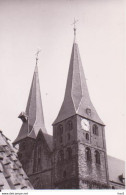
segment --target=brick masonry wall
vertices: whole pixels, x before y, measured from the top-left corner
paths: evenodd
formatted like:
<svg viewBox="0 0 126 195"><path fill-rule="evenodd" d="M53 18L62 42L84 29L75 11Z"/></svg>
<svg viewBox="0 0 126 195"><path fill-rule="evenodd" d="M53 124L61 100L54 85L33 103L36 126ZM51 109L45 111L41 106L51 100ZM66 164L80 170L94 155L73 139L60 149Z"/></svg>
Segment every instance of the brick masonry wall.
<svg viewBox="0 0 126 195"><path fill-rule="evenodd" d="M77 140L77 136L76 125L76 116L74 116L72 117L67 119L53 126L53 137L54 149L56 150L61 148L62 147L67 146L65 145L70 145L72 142ZM58 128L59 125L62 125L63 127L62 142L62 144L60 141L60 137L58 133L59 129ZM74 128L70 131L67 130L67 123L70 121L72 121L73 127ZM70 135L70 140L68 140L68 132Z"/></svg>
<svg viewBox="0 0 126 195"><path fill-rule="evenodd" d="M54 167L53 178L54 188L65 189L73 189L73 188L77 189L78 183L77 185L78 180L77 163L77 144L74 143L68 146L71 147L72 151L72 156L69 160L67 157L67 147L62 148L62 149L64 152L64 159L62 161L58 161L58 154L59 150L55 151L54 156ZM64 174L65 172L65 176Z"/></svg>
<svg viewBox="0 0 126 195"><path fill-rule="evenodd" d="M39 134L39 135L36 140L31 139L27 138L20 143L19 152L19 158L26 173L29 177L33 186L36 189L51 189L52 187L52 154L48 147L42 134ZM39 152L40 154L37 153ZM40 163L39 161L40 158Z"/></svg>
<svg viewBox="0 0 126 195"><path fill-rule="evenodd" d="M52 187L52 178L51 180L52 176L52 170L47 170L49 171L46 171L42 173L37 173L33 175L29 176L30 180L30 181L32 184L35 190L36 189L51 189Z"/></svg>
<svg viewBox="0 0 126 195"><path fill-rule="evenodd" d="M79 116L77 116L77 139L83 142L84 143L90 144L93 147L97 147L103 149L105 149L105 142L104 144L105 140L103 130L103 126L98 124L97 124L98 128L98 135L93 134L93 125L97 123L95 123L93 121L89 121L90 127L89 131L87 131L83 130L81 126L81 122L82 118ZM86 133L89 133L89 140L86 140Z"/></svg>
<svg viewBox="0 0 126 195"><path fill-rule="evenodd" d="M97 124L98 128L98 135L94 135L93 132L92 128L95 123L91 121L89 121L90 127L89 131L82 130L81 123L82 118L79 116L77 116L77 129L78 149L78 166L80 182L79 181L80 187L78 188L85 188L83 189L90 188L106 188L107 182L108 182L107 171L107 164L106 153L104 132L103 126ZM86 147L90 148L91 152L91 162L86 160ZM96 163L95 154L96 149L99 152L100 156L100 162L102 163L98 164ZM89 135L89 140L86 139L86 133L90 134ZM104 187L101 186L103 185Z"/></svg>
<svg viewBox="0 0 126 195"><path fill-rule="evenodd" d="M76 121L76 116L74 116L70 118L61 122L53 127L53 131L54 149L54 154L53 152L54 158L54 169L53 176L54 188L65 189L77 189L78 187L78 181L77 160L78 156L77 155L78 150L77 147L77 142ZM60 136L58 133L59 129L58 128L59 124L63 126L62 141L61 143L60 141ZM58 155L61 150L63 151L64 157L63 157L64 159L60 162L59 163ZM67 149L70 148L71 148L72 152L72 156L69 160L68 158ZM67 125L69 121L72 121L72 128L73 129L69 130ZM70 139L68 139L68 134L70 135Z"/></svg>
<svg viewBox="0 0 126 195"><path fill-rule="evenodd" d="M88 133L89 133L89 140L86 139L86 131L82 130L81 125L81 117L76 115L60 123L63 127L63 132L62 137L63 139L62 144L59 140L57 131L58 131L58 123L54 128L54 149L55 147L54 156L54 174L53 176L54 180L54 184L63 188L65 188L66 184L70 178L74 178L78 181L77 184L76 188L82 188L87 189L92 188L96 189L97 188L106 188L107 182L106 152L105 143L104 131L103 126L99 125L98 126L98 131L99 129L98 135L94 135L92 131L92 127L95 123L91 121L90 122L90 127L91 127ZM67 123L70 119L71 120L73 124L73 128L71 132L71 139L67 141L67 136L66 136L68 132L66 127ZM87 162L85 154L86 147L89 147L91 150L92 159L90 163L88 162ZM71 146L72 152L72 160L68 162L66 159L66 151L68 146ZM58 153L61 149L62 150L64 154L64 159L65 160L60 163L58 163ZM98 150L100 154L100 158L101 164L96 164L95 155L95 150ZM66 176L67 177L63 178L63 172L66 171Z"/></svg>
<svg viewBox="0 0 126 195"><path fill-rule="evenodd" d="M47 144L42 136L40 135L37 139L35 144L34 147L34 162L33 169L33 173L41 171L48 169L50 169L52 166L52 155L47 146ZM38 161L39 157L40 159L40 164ZM40 149L40 154L38 154L38 153Z"/></svg>
<svg viewBox="0 0 126 195"><path fill-rule="evenodd" d="M76 168L77 170L77 165L76 161L77 163L76 157L72 157L72 159L68 160L60 161L62 162L57 162L55 165L54 182L57 183L58 183L67 179L74 177L78 176L77 175ZM64 177L64 172L66 172L66 174Z"/></svg>
<svg viewBox="0 0 126 195"><path fill-rule="evenodd" d="M93 148L91 148L92 159L91 162L89 162L86 160L85 151L86 147L85 145L80 143L78 149L78 164L79 174L79 178L82 178L80 179L93 182L96 181L94 182L104 184L108 183L105 181L107 180L106 176L106 172L105 159L104 153L102 150L100 153L101 159L101 163L100 165L95 163L95 155L94 157L95 149ZM84 185L85 187L85 184Z"/></svg>
<svg viewBox="0 0 126 195"><path fill-rule="evenodd" d="M52 154L48 147L46 142L42 134L39 134L39 135L36 140L34 147L34 157L33 170L33 174L30 175L30 179L32 184L35 189L51 189L52 187ZM40 159L40 163L39 161Z"/></svg>
<svg viewBox="0 0 126 195"><path fill-rule="evenodd" d="M23 168L27 174L27 175L32 173L33 171L33 166L34 150L35 142L34 140L30 138L25 138L27 139L22 140L19 145L19 150L18 155L19 159L22 164Z"/></svg>

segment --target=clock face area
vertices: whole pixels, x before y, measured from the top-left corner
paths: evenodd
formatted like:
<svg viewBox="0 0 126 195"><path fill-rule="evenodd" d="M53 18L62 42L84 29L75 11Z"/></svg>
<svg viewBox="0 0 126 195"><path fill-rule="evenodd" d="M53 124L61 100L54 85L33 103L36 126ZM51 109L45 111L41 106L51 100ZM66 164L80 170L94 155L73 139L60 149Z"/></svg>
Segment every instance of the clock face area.
<svg viewBox="0 0 126 195"><path fill-rule="evenodd" d="M86 119L81 119L81 128L86 131L89 131L90 129L90 125L88 120Z"/></svg>

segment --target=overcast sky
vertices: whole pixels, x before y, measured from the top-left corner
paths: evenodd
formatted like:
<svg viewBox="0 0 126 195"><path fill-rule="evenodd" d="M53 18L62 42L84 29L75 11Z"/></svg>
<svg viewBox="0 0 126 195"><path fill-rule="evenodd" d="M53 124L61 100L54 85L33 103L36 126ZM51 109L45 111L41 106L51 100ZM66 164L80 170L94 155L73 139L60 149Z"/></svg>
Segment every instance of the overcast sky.
<svg viewBox="0 0 126 195"><path fill-rule="evenodd" d="M105 131L106 135L107 149L107 153L118 158L124 159L124 83L124 0L0 0L0 93L0 127L6 136L13 141L16 137L21 127L21 121L17 118L21 111L25 111L27 101L32 79L35 66L35 54L38 48L42 48L39 57L39 65L38 63L43 108L44 112L45 124L48 132L52 134L52 127L51 125L56 118L63 100L64 95L69 64L73 41L73 24L74 17L79 20L77 24L77 40L84 70L91 99L100 117L106 126Z"/></svg>

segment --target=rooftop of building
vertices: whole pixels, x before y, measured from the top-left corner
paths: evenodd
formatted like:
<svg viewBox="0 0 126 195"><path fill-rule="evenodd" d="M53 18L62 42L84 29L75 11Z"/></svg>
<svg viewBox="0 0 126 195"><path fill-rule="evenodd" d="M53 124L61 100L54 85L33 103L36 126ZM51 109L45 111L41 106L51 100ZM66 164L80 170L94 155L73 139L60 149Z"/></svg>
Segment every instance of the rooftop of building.
<svg viewBox="0 0 126 195"><path fill-rule="evenodd" d="M107 158L108 156L108 165L109 177L109 181L123 185L124 185L125 171L125 161L119 159L108 155Z"/></svg>
<svg viewBox="0 0 126 195"><path fill-rule="evenodd" d="M27 176L22 167L22 166L17 157L17 152L15 148L9 143L9 139L3 134L1 130L0 131L0 190L5 189L33 189L33 188Z"/></svg>

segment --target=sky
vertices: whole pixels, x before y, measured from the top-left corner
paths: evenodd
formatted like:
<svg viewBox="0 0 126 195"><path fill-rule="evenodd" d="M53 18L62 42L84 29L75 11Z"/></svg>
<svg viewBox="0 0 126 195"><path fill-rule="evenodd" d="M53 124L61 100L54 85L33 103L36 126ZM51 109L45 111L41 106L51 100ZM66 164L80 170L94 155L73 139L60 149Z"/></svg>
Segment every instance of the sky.
<svg viewBox="0 0 126 195"><path fill-rule="evenodd" d="M125 70L124 65L125 58L124 51L124 33L125 13L123 0L35 0L0 0L0 87L0 128L7 137L14 141L20 129L22 123L18 116L21 111L25 111L35 66L35 54L39 48L40 50L38 66L42 100L45 123L48 133L52 134L52 124L57 116L63 100L64 96L69 64L73 41L73 24L74 18L78 19L77 26L77 41L85 74L89 92L93 104L102 120L106 126L105 129L107 152L109 155L125 160L125 155L124 144L125 132L124 83L124 74Z"/></svg>

